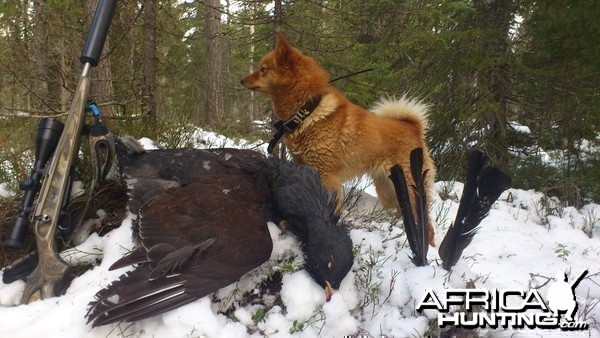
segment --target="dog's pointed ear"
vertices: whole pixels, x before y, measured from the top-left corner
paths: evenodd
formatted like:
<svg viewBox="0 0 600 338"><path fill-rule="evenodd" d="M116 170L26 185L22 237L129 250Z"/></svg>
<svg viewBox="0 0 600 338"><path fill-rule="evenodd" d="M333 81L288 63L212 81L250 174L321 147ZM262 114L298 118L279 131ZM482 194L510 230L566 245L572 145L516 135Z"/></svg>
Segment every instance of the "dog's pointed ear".
<svg viewBox="0 0 600 338"><path fill-rule="evenodd" d="M277 39L276 46L275 50L276 50L277 59L280 63L289 62L290 62L291 58L290 57L293 52L293 48L286 40L283 34L279 31L277 31L276 34Z"/></svg>

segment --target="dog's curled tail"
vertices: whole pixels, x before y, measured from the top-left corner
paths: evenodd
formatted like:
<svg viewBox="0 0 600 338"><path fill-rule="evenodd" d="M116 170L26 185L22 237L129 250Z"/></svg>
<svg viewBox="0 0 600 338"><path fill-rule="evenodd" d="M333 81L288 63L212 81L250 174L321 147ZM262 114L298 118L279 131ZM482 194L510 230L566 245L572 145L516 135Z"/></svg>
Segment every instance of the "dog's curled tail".
<svg viewBox="0 0 600 338"><path fill-rule="evenodd" d="M375 114L381 116L388 117L405 121L420 126L421 132L423 135L426 131L428 126L427 115L429 106L418 99L411 99L405 95L398 99L394 98L383 98L370 110Z"/></svg>

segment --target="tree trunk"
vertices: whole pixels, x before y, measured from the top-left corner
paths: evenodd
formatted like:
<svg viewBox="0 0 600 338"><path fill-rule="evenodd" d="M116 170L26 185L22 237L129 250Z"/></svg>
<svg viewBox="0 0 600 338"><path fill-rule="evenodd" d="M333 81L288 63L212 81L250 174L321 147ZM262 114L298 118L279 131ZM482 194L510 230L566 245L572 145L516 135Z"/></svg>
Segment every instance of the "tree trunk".
<svg viewBox="0 0 600 338"><path fill-rule="evenodd" d="M257 65L257 64L260 59L261 55L255 55L255 43L256 39L255 35L256 31L256 27L253 23L249 25L250 40L252 43L250 46L250 63L248 69L248 74L252 73ZM250 116L252 121L262 118L259 103L258 105L256 101L259 96L255 91L249 91L250 99L248 108ZM253 2L248 5L251 12L250 16L253 17L257 15L259 6L256 2Z"/></svg>
<svg viewBox="0 0 600 338"><path fill-rule="evenodd" d="M206 80L205 91L204 112L201 121L207 126L219 129L222 125L222 117L223 113L221 92L222 72L222 48L220 32L221 24L219 6L221 1L217 0L206 0L206 6L204 29L204 36L206 39L206 65L205 70Z"/></svg>
<svg viewBox="0 0 600 338"><path fill-rule="evenodd" d="M283 23L283 18L282 1L280 0L275 0L274 3L274 30L276 31L280 31L282 27ZM276 37L274 37L274 41L276 41Z"/></svg>
<svg viewBox="0 0 600 338"><path fill-rule="evenodd" d="M280 31L282 27L284 22L284 18L282 4L282 0L274 0L274 32ZM285 159L286 157L286 148L281 141L272 152L280 158ZM271 120L272 126L278 118L274 110L271 113ZM274 34L274 40L273 45L276 46L276 34Z"/></svg>
<svg viewBox="0 0 600 338"><path fill-rule="evenodd" d="M33 18L34 28L34 41L35 65L34 76L38 85L35 89L43 104L44 105L50 106L48 94L48 57L48 36L47 34L48 28L47 22L44 16L45 13L43 1L37 0L34 3L34 14ZM42 107L42 109L49 108L47 107Z"/></svg>
<svg viewBox="0 0 600 338"><path fill-rule="evenodd" d="M157 106L156 93L157 89L156 78L156 23L157 19L156 8L156 0L143 0L144 25L143 30L144 34L143 57L142 99L142 112L147 118L150 125L155 125L157 118Z"/></svg>
<svg viewBox="0 0 600 338"><path fill-rule="evenodd" d="M482 47L487 59L486 67L480 71L481 90L485 92L481 99L491 104L482 103L486 110L485 115L490 129L486 144L487 150L495 164L503 168L508 168L509 161L508 144L506 131L509 112L509 98L511 89L510 66L509 62L511 55L509 40L509 31L513 18L514 5L512 0L475 0L474 3L478 19L478 23L483 39Z"/></svg>
<svg viewBox="0 0 600 338"><path fill-rule="evenodd" d="M107 54L110 49L108 36L103 47L101 57L97 67L91 69L90 74L90 78L93 84L91 90L90 97L95 99L98 105L102 105L101 109L103 116L112 116L116 113L113 104L112 106L113 96L112 76L110 59ZM84 12L86 25L86 29L90 28L98 1L99 0L84 0Z"/></svg>

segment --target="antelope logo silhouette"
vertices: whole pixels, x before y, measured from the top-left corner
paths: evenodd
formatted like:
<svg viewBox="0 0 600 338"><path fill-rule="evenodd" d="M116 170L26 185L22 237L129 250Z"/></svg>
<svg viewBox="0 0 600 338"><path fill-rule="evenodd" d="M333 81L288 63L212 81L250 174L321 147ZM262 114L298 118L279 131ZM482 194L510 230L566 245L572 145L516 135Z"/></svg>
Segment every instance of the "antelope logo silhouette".
<svg viewBox="0 0 600 338"><path fill-rule="evenodd" d="M556 318L563 312L566 312L566 319L572 323L574 320L574 314L576 313L578 306L575 297L575 289L579 283L589 271L585 269L573 283L569 284L564 271L558 271L556 275L556 282L550 286L547 296L548 306Z"/></svg>

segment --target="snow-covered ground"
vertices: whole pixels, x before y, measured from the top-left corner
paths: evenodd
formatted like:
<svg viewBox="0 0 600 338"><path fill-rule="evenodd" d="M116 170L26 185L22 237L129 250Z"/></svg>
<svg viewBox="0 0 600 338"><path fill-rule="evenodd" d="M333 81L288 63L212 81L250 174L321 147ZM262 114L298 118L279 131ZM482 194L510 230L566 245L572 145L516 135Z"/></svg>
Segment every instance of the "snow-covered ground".
<svg viewBox="0 0 600 338"><path fill-rule="evenodd" d="M68 262L88 262L96 265L74 280L63 296L35 302L28 305L17 305L25 283L0 284L0 337L232 337L339 337L356 334L373 337L412 337L429 336L437 324L438 312L433 310L416 311L428 288L440 293L444 289L465 288L467 284L478 289L502 289L536 290L545 298L558 272L564 271L571 281L587 268L588 274L574 290L579 307L575 319L589 323L589 329L581 331L562 331L558 329L478 330L480 336L520 337L541 336L600 336L600 205L591 203L578 210L571 207L564 208L555 200L535 191L511 189L503 193L458 263L450 273L442 269L436 247L429 250L430 266L416 268L409 259L410 252L401 222L377 210L377 202L371 185L364 179L360 185L365 190L353 195L352 210L345 210L345 218L351 225L350 234L357 252L353 269L329 302L325 302L325 292L300 268L302 260L297 240L274 225L269 225L275 243L271 260L260 268L246 275L237 283L190 304L161 315L134 323L124 323L95 328L87 325L84 316L88 303L99 289L107 285L127 270L107 271L110 265L133 247L131 236L131 215L124 220L121 226L101 237L94 233L81 245L62 254ZM439 182L431 215L436 227L436 243L440 243L447 229L454 220L462 188L460 182ZM199 147L242 147L263 150L266 145L234 142L214 134L198 130L192 142ZM255 290L274 270L282 273L281 292L256 294L252 303L241 303L241 294ZM100 211L98 218L99 223L105 215ZM144 143L151 148L152 142L146 139Z"/></svg>

